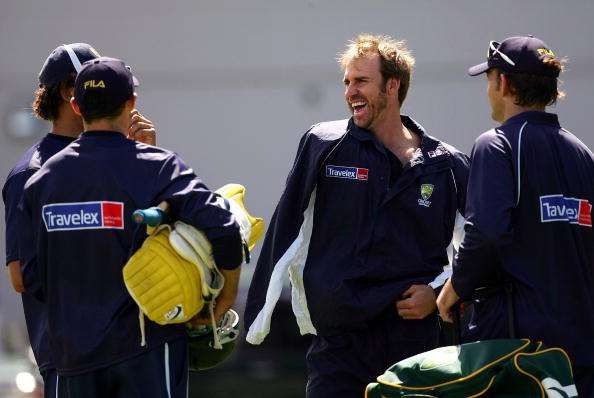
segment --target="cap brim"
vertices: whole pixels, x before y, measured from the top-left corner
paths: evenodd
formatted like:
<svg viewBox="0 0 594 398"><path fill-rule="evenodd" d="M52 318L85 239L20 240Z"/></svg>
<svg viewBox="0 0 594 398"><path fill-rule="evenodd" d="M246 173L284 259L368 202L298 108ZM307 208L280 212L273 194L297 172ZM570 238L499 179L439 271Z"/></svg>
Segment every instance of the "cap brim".
<svg viewBox="0 0 594 398"><path fill-rule="evenodd" d="M471 76L476 76L481 74L484 73L489 70L489 67L488 62L485 62L480 64L473 66L468 69L468 74Z"/></svg>

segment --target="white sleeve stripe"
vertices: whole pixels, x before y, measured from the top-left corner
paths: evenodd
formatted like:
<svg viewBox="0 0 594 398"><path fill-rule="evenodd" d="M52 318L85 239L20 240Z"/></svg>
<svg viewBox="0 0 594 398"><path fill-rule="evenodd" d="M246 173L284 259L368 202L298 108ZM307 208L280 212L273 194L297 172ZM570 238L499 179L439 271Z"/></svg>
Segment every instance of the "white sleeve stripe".
<svg viewBox="0 0 594 398"><path fill-rule="evenodd" d="M520 197L521 169L521 146L522 134L524 129L528 122L526 121L521 127L518 138L518 144L517 165L517 196L516 207L519 203L520 199Z"/></svg>
<svg viewBox="0 0 594 398"><path fill-rule="evenodd" d="M164 346L164 355L165 375L165 379L167 394L168 398L171 398L171 383L170 376L169 355L169 346L167 342L166 342Z"/></svg>
<svg viewBox="0 0 594 398"><path fill-rule="evenodd" d="M455 177L453 170L454 169L450 169L451 174L454 185L454 187L457 195L458 191L457 185Z"/></svg>
<svg viewBox="0 0 594 398"><path fill-rule="evenodd" d="M292 308L296 318L300 331L300 335L311 334L318 334L312 322L307 304L303 276L313 229L313 221L316 192L315 188L311 195L307 210L304 213L304 221L301 229L302 233L302 244L296 253L294 259L289 266L289 275L292 287L291 294Z"/></svg>
<svg viewBox="0 0 594 398"><path fill-rule="evenodd" d="M451 267L451 265L447 264L449 265L444 266L444 271L436 277L433 281L429 283L429 286L434 289L435 289L441 286L445 283L447 279L451 277L452 272Z"/></svg>
<svg viewBox="0 0 594 398"><path fill-rule="evenodd" d="M309 333L316 334L316 330L312 325L305 297L305 292L303 287L302 276L311 236L316 192L314 188L310 199L308 207L304 213L304 221L301 226L297 237L274 266L266 294L264 305L248 329L246 339L248 343L256 345L261 344L270 331L270 327L272 314L281 294L284 283L286 281L289 268L291 268L291 277L293 285L292 294L292 306L302 333ZM300 282L294 278L300 275Z"/></svg>
<svg viewBox="0 0 594 398"><path fill-rule="evenodd" d="M434 289L443 285L447 279L451 276L452 272L453 256L454 250L458 251L460 244L464 237L464 228L465 220L460 212L456 212L456 217L453 232L452 239L450 244L447 249L449 263L443 267L443 272L436 277L429 285Z"/></svg>

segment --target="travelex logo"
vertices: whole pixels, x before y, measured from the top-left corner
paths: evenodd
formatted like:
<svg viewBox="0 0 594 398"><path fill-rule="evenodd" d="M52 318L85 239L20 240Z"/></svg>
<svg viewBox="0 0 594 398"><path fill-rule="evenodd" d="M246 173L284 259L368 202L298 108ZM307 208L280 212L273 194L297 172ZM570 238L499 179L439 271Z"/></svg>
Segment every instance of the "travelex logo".
<svg viewBox="0 0 594 398"><path fill-rule="evenodd" d="M368 180L368 168L351 167L330 165L326 165L326 176L329 177L350 179L364 181Z"/></svg>
<svg viewBox="0 0 594 398"><path fill-rule="evenodd" d="M124 214L123 216L124 205L122 202L100 201L95 201L91 202L65 203L50 204L43 206L42 214L45 225L48 232L90 229L124 229Z"/></svg>
<svg viewBox="0 0 594 398"><path fill-rule="evenodd" d="M540 202L541 222L567 222L578 225L592 227L592 219L591 215L592 205L588 200L566 197L561 194L540 196Z"/></svg>

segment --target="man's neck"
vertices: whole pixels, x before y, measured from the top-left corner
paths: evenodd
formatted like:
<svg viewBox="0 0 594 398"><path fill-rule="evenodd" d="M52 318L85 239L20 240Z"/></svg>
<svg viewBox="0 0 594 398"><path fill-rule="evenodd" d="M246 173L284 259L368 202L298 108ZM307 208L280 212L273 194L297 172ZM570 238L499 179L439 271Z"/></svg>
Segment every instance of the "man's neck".
<svg viewBox="0 0 594 398"><path fill-rule="evenodd" d="M65 102L60 106L58 113L58 117L52 121L52 132L55 134L68 137L77 138L83 130L83 125L81 117L75 114L72 110L69 103Z"/></svg>
<svg viewBox="0 0 594 398"><path fill-rule="evenodd" d="M384 146L389 147L403 138L404 134L404 127L401 121L399 109L396 109L390 110L384 110L381 118L375 121L374 125L369 128L378 140L384 144Z"/></svg>
<svg viewBox="0 0 594 398"><path fill-rule="evenodd" d="M111 131L118 132L124 135L126 130L117 120L105 119L100 119L94 121L90 123L84 123L84 132L91 131Z"/></svg>
<svg viewBox="0 0 594 398"><path fill-rule="evenodd" d="M74 125L67 123L62 123L57 120L52 122L52 133L57 135L75 138L79 136L82 131L82 127L78 125Z"/></svg>
<svg viewBox="0 0 594 398"><path fill-rule="evenodd" d="M513 117L519 114L526 112L532 111L536 111L545 112L545 106L519 106L513 103L509 103L506 107L504 113L504 122Z"/></svg>
<svg viewBox="0 0 594 398"><path fill-rule="evenodd" d="M386 112L383 120L378 121L377 125L372 127L372 131L376 137L384 146L398 157L402 163L408 162L414 152L420 145L420 137L409 130L402 124L399 108L390 113Z"/></svg>

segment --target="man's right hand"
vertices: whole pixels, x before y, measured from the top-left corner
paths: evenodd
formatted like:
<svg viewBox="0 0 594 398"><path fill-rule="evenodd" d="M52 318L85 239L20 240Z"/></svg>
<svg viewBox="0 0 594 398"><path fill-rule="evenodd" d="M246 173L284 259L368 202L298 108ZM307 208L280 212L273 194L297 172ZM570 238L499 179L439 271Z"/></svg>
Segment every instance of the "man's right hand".
<svg viewBox="0 0 594 398"><path fill-rule="evenodd" d="M156 146L156 132L155 127L151 120L142 115L137 109L131 110L130 126L128 130L127 138L150 145Z"/></svg>
<svg viewBox="0 0 594 398"><path fill-rule="evenodd" d="M225 280L224 286L219 295L216 299L215 302L214 312L215 322L218 323L225 313L231 308L235 301L238 292L238 288L241 270L241 266L231 270L220 269L220 273L224 276ZM188 322L192 325L211 325L210 315L206 312L201 312L200 314Z"/></svg>
<svg viewBox="0 0 594 398"><path fill-rule="evenodd" d="M396 302L396 308L399 316L405 319L423 319L435 311L436 307L435 299L436 300L434 289L427 285L413 285L403 293L402 298Z"/></svg>
<svg viewBox="0 0 594 398"><path fill-rule="evenodd" d="M22 275L20 267L22 267L19 260L9 262L7 266L11 283L13 287L17 293L23 293L25 290L23 282Z"/></svg>
<svg viewBox="0 0 594 398"><path fill-rule="evenodd" d="M241 266L240 266L232 270L226 270L224 269L220 270L225 279L224 286L216 300L214 311L216 321L218 322L223 316L232 306L236 300L241 270Z"/></svg>

